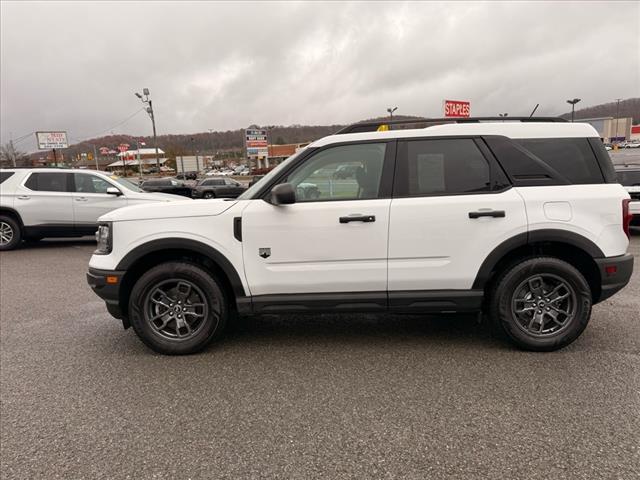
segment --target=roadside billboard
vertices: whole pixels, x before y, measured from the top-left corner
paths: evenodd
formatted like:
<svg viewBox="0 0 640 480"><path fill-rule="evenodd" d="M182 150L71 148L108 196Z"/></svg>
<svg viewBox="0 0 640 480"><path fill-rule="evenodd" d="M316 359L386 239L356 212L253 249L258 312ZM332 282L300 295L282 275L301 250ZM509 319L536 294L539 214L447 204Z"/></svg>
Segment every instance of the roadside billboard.
<svg viewBox="0 0 640 480"><path fill-rule="evenodd" d="M267 132L266 130L252 129L247 129L245 132L245 144L247 157L249 160L262 159L266 159L268 156L268 143Z"/></svg>
<svg viewBox="0 0 640 480"><path fill-rule="evenodd" d="M459 118L465 118L470 117L470 102L468 101L448 100L444 100L444 117Z"/></svg>
<svg viewBox="0 0 640 480"><path fill-rule="evenodd" d="M66 131L48 131L44 132L36 132L36 136L38 145L38 149L43 150L61 149L68 148L67 134Z"/></svg>

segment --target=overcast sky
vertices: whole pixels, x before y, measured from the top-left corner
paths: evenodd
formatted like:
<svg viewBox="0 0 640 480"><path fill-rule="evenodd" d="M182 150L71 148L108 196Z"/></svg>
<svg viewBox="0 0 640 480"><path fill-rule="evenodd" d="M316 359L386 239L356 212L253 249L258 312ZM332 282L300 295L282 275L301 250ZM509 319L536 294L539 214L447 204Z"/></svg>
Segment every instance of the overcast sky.
<svg viewBox="0 0 640 480"><path fill-rule="evenodd" d="M442 99L471 100L471 115L527 114L540 102L539 114L558 114L568 110L565 99L582 97L581 107L640 95L640 3L583 2L437 3L344 3L84 2L1 2L1 142L38 130L65 129L73 140L111 133L151 134L150 120L142 112L120 126L114 127L142 107L133 92L149 87L154 104L159 134L233 129L255 124L320 124L345 123L382 115L389 106L398 106L398 114L442 116ZM23 151L35 148L30 136L18 145Z"/></svg>

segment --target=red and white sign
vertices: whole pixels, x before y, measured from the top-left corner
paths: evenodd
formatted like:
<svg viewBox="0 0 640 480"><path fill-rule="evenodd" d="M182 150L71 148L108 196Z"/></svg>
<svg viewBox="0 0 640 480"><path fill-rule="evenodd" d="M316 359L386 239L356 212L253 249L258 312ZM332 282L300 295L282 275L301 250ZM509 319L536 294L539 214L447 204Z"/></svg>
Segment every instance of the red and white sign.
<svg viewBox="0 0 640 480"><path fill-rule="evenodd" d="M118 150L122 153L127 151L129 147L129 145L127 144L121 144L118 146Z"/></svg>
<svg viewBox="0 0 640 480"><path fill-rule="evenodd" d="M57 149L63 149L68 147L67 135L65 131L49 131L47 132L36 132L36 136L38 145L38 149L44 150Z"/></svg>
<svg viewBox="0 0 640 480"><path fill-rule="evenodd" d="M100 147L99 152L100 150L101 155L108 155L109 152L109 148L105 147Z"/></svg>
<svg viewBox="0 0 640 480"><path fill-rule="evenodd" d="M470 102L466 101L448 100L444 100L444 117L454 117L463 118L470 117Z"/></svg>

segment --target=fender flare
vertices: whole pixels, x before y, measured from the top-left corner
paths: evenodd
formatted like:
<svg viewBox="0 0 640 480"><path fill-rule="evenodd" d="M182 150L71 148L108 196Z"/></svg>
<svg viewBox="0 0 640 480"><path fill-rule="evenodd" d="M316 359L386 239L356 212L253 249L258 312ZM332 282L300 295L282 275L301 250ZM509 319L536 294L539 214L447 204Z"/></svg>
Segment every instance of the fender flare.
<svg viewBox="0 0 640 480"><path fill-rule="evenodd" d="M148 254L164 250L174 249L194 251L207 257L216 265L220 268L227 277L230 283L236 298L239 299L246 296L245 290L239 275L232 263L221 253L216 249L201 242L189 239L179 238L164 238L162 239L153 240L138 246L129 252L121 259L116 268L119 271L125 271L140 259Z"/></svg>
<svg viewBox="0 0 640 480"><path fill-rule="evenodd" d="M504 241L495 248L491 252L485 259L479 269L473 284L473 289L483 289L490 278L492 272L499 261L512 251L517 248L542 242L553 242L566 244L577 248L585 252L593 258L603 258L605 256L601 249L593 242L587 238L579 234L565 230L555 229L539 229L521 233Z"/></svg>

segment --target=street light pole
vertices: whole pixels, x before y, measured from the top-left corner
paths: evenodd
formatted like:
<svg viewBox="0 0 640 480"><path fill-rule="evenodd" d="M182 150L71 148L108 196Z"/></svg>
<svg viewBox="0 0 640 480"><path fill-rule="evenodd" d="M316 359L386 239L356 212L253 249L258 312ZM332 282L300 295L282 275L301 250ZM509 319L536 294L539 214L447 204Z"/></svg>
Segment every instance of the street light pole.
<svg viewBox="0 0 640 480"><path fill-rule="evenodd" d="M158 149L156 128L155 119L152 102L149 97L149 89L144 87L143 91L143 95L136 92L135 95L141 100L143 104L147 105L146 111L150 117L152 122L154 143L155 149L157 171L160 172L159 152Z"/></svg>
<svg viewBox="0 0 640 480"><path fill-rule="evenodd" d="M387 112L389 113L390 117L390 122L394 121L393 120L393 114L397 109L399 107L395 106L397 107L387 108Z"/></svg>
<svg viewBox="0 0 640 480"><path fill-rule="evenodd" d="M616 143L617 143L619 124L619 110L620 98L619 98L615 100L617 101L616 115L616 132L615 130Z"/></svg>
<svg viewBox="0 0 640 480"><path fill-rule="evenodd" d="M576 104L582 100L578 98L575 98L571 100L567 100L567 104L568 103L572 105L571 120L571 122L574 122L574 118L575 104Z"/></svg>

